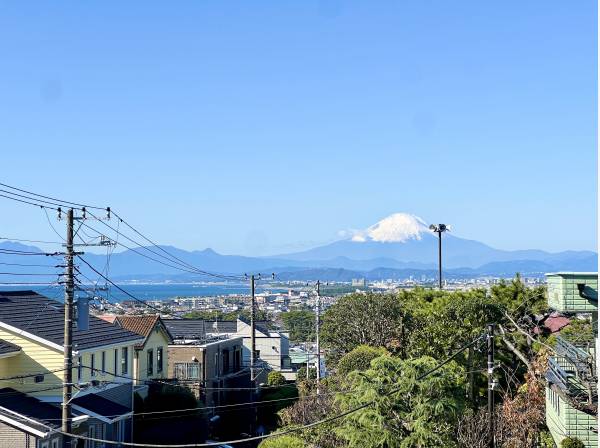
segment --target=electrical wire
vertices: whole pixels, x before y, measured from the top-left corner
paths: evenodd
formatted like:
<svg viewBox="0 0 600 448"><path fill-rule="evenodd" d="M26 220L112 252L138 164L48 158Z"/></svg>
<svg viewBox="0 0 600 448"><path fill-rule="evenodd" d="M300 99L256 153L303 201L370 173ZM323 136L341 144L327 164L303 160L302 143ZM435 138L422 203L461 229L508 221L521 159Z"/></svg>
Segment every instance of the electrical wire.
<svg viewBox="0 0 600 448"><path fill-rule="evenodd" d="M330 417L324 418L308 424L287 429L269 434L227 441L214 442L190 444L177 444L163 445L128 442L121 442L89 437L60 431L65 436L77 439L84 440L112 445L121 445L127 447L152 448L190 448L237 444L246 442L257 441L301 431L320 425L338 420L348 415L376 404L376 400L372 400ZM485 336L481 335L470 343L459 349L446 359L417 377L415 380L420 381L429 375L434 373L442 367L450 362L460 354L480 341ZM383 396L390 396L399 392L403 389L399 387L392 389Z"/></svg>

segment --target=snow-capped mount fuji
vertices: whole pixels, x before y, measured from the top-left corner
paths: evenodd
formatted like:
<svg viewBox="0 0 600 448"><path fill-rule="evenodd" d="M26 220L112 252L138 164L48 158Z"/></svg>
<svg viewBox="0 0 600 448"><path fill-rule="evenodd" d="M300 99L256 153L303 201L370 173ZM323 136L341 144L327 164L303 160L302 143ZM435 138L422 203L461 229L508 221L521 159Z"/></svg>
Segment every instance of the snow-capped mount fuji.
<svg viewBox="0 0 600 448"><path fill-rule="evenodd" d="M363 230L353 230L344 232L344 239L319 247L297 253L281 255L276 258L300 261L323 261L344 258L355 260L389 259L399 262L406 266L435 267L437 263L437 235L430 230L428 224L417 216L407 213L395 213ZM444 267L449 268L476 268L489 263L520 261L524 260L542 262L557 266L574 266L568 269L576 269L583 264L588 264L597 258L596 253L589 251L570 251L558 253L551 253L540 250L528 250L508 251L495 249L483 243L454 236L450 231L444 234Z"/></svg>

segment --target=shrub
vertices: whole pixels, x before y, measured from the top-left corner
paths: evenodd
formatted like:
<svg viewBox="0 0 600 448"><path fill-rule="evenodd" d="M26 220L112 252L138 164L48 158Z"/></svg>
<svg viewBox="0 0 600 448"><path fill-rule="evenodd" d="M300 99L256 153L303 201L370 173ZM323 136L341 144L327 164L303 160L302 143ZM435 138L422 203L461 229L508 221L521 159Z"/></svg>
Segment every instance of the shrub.
<svg viewBox="0 0 600 448"><path fill-rule="evenodd" d="M342 357L337 365L337 374L343 376L344 376L355 370L364 371L368 369L372 360L381 356L388 355L389 353L384 347L373 347L365 345L360 345Z"/></svg>
<svg viewBox="0 0 600 448"><path fill-rule="evenodd" d="M585 446L583 442L579 439L574 437L568 437L564 439L563 439L561 443L561 448L585 448Z"/></svg>
<svg viewBox="0 0 600 448"><path fill-rule="evenodd" d="M286 384L286 380L284 376L279 372L275 371L272 371L268 374L267 383L270 386L278 386Z"/></svg>

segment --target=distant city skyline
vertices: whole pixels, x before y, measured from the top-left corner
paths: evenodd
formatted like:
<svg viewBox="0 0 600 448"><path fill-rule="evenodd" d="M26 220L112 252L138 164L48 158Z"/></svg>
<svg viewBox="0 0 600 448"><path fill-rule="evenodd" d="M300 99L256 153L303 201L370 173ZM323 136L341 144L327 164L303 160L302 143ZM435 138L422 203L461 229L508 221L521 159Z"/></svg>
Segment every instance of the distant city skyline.
<svg viewBox="0 0 600 448"><path fill-rule="evenodd" d="M270 255L298 251L330 242L352 229L363 230L395 212L415 214L428 223L451 223L453 234L501 249L596 250L597 242L597 89L596 2L459 2L370 3L333 1L279 2L178 2L176 8L169 4L105 2L94 4L3 3L0 9L0 51L3 61L0 85L0 137L4 167L0 182L70 200L112 207L156 241L189 250L211 248L223 254ZM58 239L41 211L0 198L0 237ZM64 224L49 217L56 230L64 233Z"/></svg>

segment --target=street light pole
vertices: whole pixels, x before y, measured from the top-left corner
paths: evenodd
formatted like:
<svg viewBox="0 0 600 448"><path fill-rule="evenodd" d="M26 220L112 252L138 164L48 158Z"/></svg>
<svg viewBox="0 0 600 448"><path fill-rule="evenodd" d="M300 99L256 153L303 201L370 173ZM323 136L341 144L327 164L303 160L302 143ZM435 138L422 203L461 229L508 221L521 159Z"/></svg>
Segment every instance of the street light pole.
<svg viewBox="0 0 600 448"><path fill-rule="evenodd" d="M429 226L429 229L438 234L438 283L439 289L441 290L443 289L442 272L442 232L449 231L449 227L445 224L433 224Z"/></svg>

